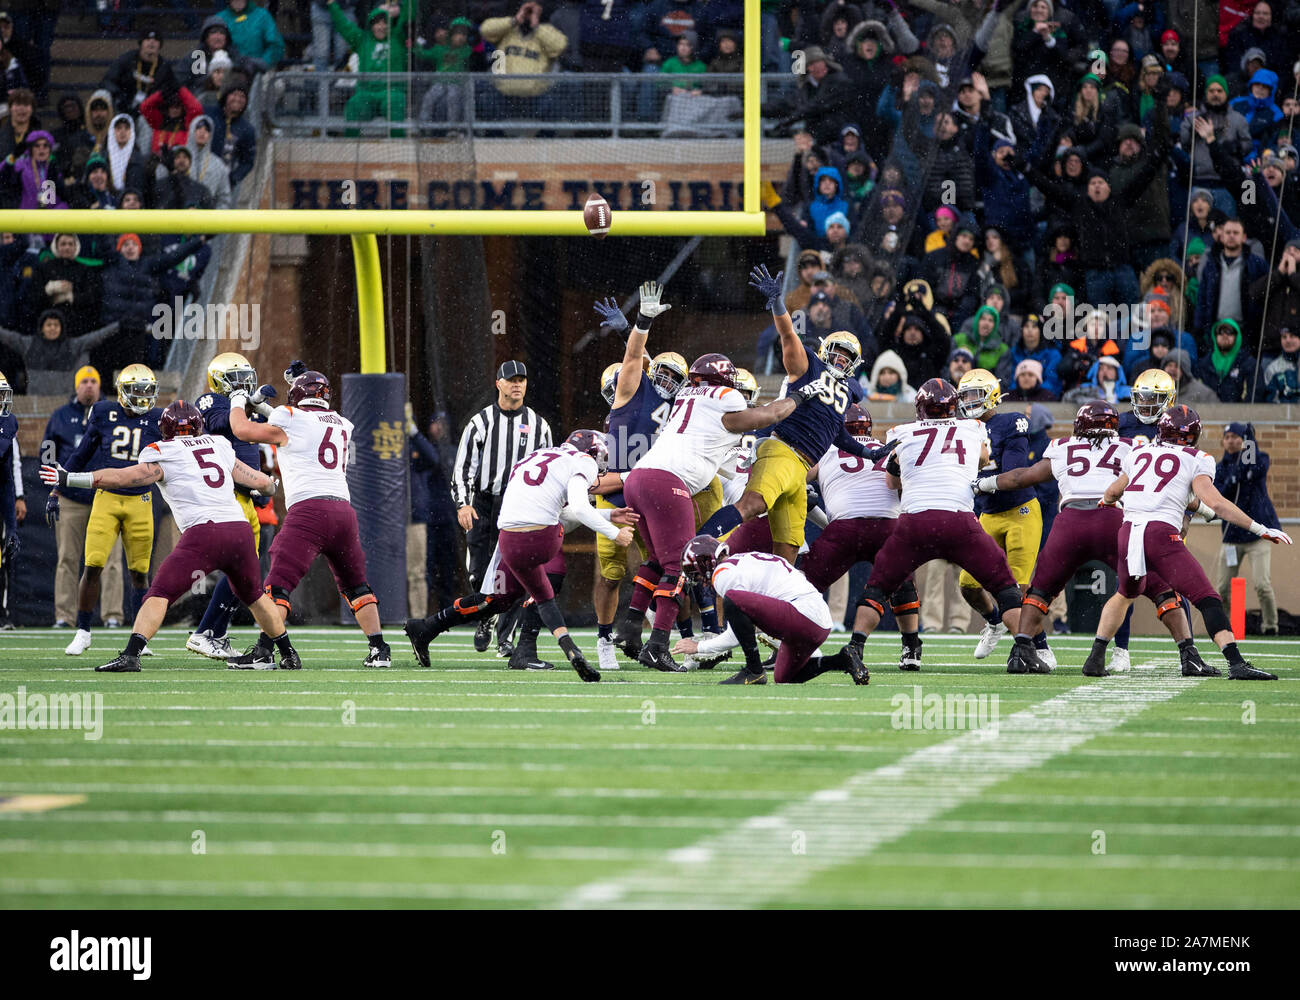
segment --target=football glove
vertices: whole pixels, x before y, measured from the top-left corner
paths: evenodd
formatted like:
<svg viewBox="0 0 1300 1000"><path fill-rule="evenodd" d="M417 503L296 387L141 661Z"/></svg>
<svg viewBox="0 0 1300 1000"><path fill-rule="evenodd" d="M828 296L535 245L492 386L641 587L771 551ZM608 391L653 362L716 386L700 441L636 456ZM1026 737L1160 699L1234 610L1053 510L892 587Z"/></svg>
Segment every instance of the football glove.
<svg viewBox="0 0 1300 1000"><path fill-rule="evenodd" d="M603 301L596 301L593 308L601 317L601 327L608 327L614 332L620 333L628 330L628 323L612 296Z"/></svg>
<svg viewBox="0 0 1300 1000"><path fill-rule="evenodd" d="M782 287L784 272L778 272L774 278L765 266L760 264L751 271L749 284L765 297L767 309L775 313L782 313L786 312L782 297Z"/></svg>
<svg viewBox="0 0 1300 1000"><path fill-rule="evenodd" d="M985 476L976 480L973 485L976 492L990 494L997 492L996 476Z"/></svg>
<svg viewBox="0 0 1300 1000"><path fill-rule="evenodd" d="M67 486L68 471L57 462L53 465L42 465L40 472L40 477L43 483L50 486Z"/></svg>
<svg viewBox="0 0 1300 1000"><path fill-rule="evenodd" d="M807 384L795 390L789 394L789 398L793 399L797 406L808 402L814 399L820 398L823 388L822 383L814 381Z"/></svg>
<svg viewBox="0 0 1300 1000"><path fill-rule="evenodd" d="M284 378L286 382L291 385L299 376L309 370L305 362L296 358L284 372Z"/></svg>
<svg viewBox="0 0 1300 1000"><path fill-rule="evenodd" d="M1252 522L1249 530L1263 539L1268 540L1275 544L1284 543L1289 545L1293 543L1289 535L1279 529L1265 527L1257 522Z"/></svg>
<svg viewBox="0 0 1300 1000"><path fill-rule="evenodd" d="M250 496L255 499L264 498L268 499L273 496L277 492L279 481L276 477L271 477L270 486L264 490L254 490L250 491Z"/></svg>
<svg viewBox="0 0 1300 1000"><path fill-rule="evenodd" d="M656 282L648 281L641 285L638 309L639 316L651 320L671 309L671 305L662 303L663 287Z"/></svg>
<svg viewBox="0 0 1300 1000"><path fill-rule="evenodd" d="M250 396L244 389L238 389L229 395L229 401L231 409L246 409L250 402Z"/></svg>
<svg viewBox="0 0 1300 1000"><path fill-rule="evenodd" d="M45 514L46 523L51 527L55 527L59 519L60 513L59 495L53 491L49 493L46 501Z"/></svg>
<svg viewBox="0 0 1300 1000"><path fill-rule="evenodd" d="M271 384L263 384L248 397L248 401L257 413L268 418L274 410L269 401L277 398L278 394L276 389Z"/></svg>

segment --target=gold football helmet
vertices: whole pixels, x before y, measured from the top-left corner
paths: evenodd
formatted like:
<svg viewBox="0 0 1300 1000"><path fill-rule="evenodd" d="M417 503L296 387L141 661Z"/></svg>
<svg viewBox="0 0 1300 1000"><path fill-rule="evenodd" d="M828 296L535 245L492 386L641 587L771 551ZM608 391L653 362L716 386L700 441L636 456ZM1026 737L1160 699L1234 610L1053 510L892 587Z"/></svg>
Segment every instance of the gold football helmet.
<svg viewBox="0 0 1300 1000"><path fill-rule="evenodd" d="M1155 424L1163 413L1176 403L1176 385L1172 377L1162 369L1149 369L1138 375L1133 384L1131 391L1132 410L1141 422L1148 425Z"/></svg>
<svg viewBox="0 0 1300 1000"><path fill-rule="evenodd" d="M207 381L211 391L227 396L237 389L252 393L257 386L257 373L242 354L234 352L225 352L214 357L207 368Z"/></svg>
<svg viewBox="0 0 1300 1000"><path fill-rule="evenodd" d="M958 382L958 415L965 418L977 418L999 406L1001 399L1001 389L999 380L990 372L984 369L975 368L965 373Z"/></svg>
<svg viewBox="0 0 1300 1000"><path fill-rule="evenodd" d="M130 364L120 372L117 377L118 401L127 410L136 415L142 415L148 412L155 404L158 393L157 380L152 370L144 364Z"/></svg>
<svg viewBox="0 0 1300 1000"><path fill-rule="evenodd" d="M852 375L862 360L862 350L858 338L850 331L837 331L825 337L818 349L818 356L834 373L847 378Z"/></svg>
<svg viewBox="0 0 1300 1000"><path fill-rule="evenodd" d="M617 378L622 364L615 362L606 367L602 373L600 383L602 396L607 404L612 406L615 395Z"/></svg>
<svg viewBox="0 0 1300 1000"><path fill-rule="evenodd" d="M748 405L754 405L759 397L760 393L760 388L755 377L748 369L738 368L735 379L735 386L745 398Z"/></svg>
<svg viewBox="0 0 1300 1000"><path fill-rule="evenodd" d="M12 406L13 394L12 386L8 381L3 372L0 372L0 416L6 416L10 414Z"/></svg>
<svg viewBox="0 0 1300 1000"><path fill-rule="evenodd" d="M689 368L683 356L675 352L662 352L653 358L650 366L649 377L657 392L665 399L674 398L687 379Z"/></svg>

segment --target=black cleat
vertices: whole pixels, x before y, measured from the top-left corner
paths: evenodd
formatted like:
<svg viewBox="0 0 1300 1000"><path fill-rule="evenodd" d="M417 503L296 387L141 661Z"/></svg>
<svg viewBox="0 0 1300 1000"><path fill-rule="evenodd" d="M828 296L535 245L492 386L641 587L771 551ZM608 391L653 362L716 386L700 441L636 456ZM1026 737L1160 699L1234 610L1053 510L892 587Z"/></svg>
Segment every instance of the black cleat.
<svg viewBox="0 0 1300 1000"><path fill-rule="evenodd" d="M762 685L767 683L766 671L762 669L755 671L744 668L735 674L719 682L720 685Z"/></svg>
<svg viewBox="0 0 1300 1000"><path fill-rule="evenodd" d="M1039 659L1035 648L1031 642L1022 642L1018 640L1014 644L1008 658L1007 665L1007 674L1046 674L1051 673L1051 668ZM1103 674L1095 676L1106 676Z"/></svg>
<svg viewBox="0 0 1300 1000"><path fill-rule="evenodd" d="M570 660L570 664L575 670L583 682L598 682L602 679L600 673L590 666L582 655L579 653Z"/></svg>
<svg viewBox="0 0 1300 1000"><path fill-rule="evenodd" d="M778 655L776 651L773 651L762 663L763 669L770 671L774 670L775 663Z"/></svg>
<svg viewBox="0 0 1300 1000"><path fill-rule="evenodd" d="M847 671L856 685L869 685L869 672L867 667L863 662L861 655L853 645L847 645L840 651L848 660Z"/></svg>
<svg viewBox="0 0 1300 1000"><path fill-rule="evenodd" d="M429 647L431 642L439 633L436 629L426 623L425 619L413 618L407 620L404 626L404 631L411 643L412 648L420 666L426 668L430 667Z"/></svg>
<svg viewBox="0 0 1300 1000"><path fill-rule="evenodd" d="M1181 673L1182 677L1213 677L1222 676L1222 670L1207 664L1201 657L1198 650L1193 647L1185 652L1180 651Z"/></svg>
<svg viewBox="0 0 1300 1000"><path fill-rule="evenodd" d="M1228 675L1229 679L1240 680L1277 680L1278 676L1254 667L1248 662L1244 662L1230 666Z"/></svg>
<svg viewBox="0 0 1300 1000"><path fill-rule="evenodd" d="M695 656L695 669L700 670L710 670L715 668L718 663L723 662L731 658L732 652L730 649L725 651L711 656L700 657L697 653Z"/></svg>
<svg viewBox="0 0 1300 1000"><path fill-rule="evenodd" d="M515 651L514 645L507 639L499 642L497 646L496 657L509 660L513 655Z"/></svg>
<svg viewBox="0 0 1300 1000"><path fill-rule="evenodd" d="M225 662L228 668L234 670L271 670L276 668L272 650L257 643L255 643L246 649L244 653L227 658Z"/></svg>
<svg viewBox="0 0 1300 1000"><path fill-rule="evenodd" d="M666 646L660 647L644 645L637 660L641 665L664 672L685 672L685 668L677 663L672 657Z"/></svg>
<svg viewBox="0 0 1300 1000"><path fill-rule="evenodd" d="M1102 677L1111 676L1111 672L1107 670L1105 665L1104 654L1099 657L1091 651L1083 666L1082 671L1083 676L1092 677Z"/></svg>
<svg viewBox="0 0 1300 1000"><path fill-rule="evenodd" d="M487 650L491 640L492 634L492 619L486 619L479 622L474 633L473 645L476 652L482 653Z"/></svg>
<svg viewBox="0 0 1300 1000"><path fill-rule="evenodd" d="M920 642L914 647L910 647L904 646L901 653L899 665L899 669L903 671L919 671L921 667L922 650L922 646Z"/></svg>
<svg viewBox="0 0 1300 1000"><path fill-rule="evenodd" d="M362 666L369 668L385 668L390 667L392 662L391 647L385 642L381 647L370 647Z"/></svg>
<svg viewBox="0 0 1300 1000"><path fill-rule="evenodd" d="M279 669L284 670L302 670L302 663L296 649L291 646L288 653L281 653L279 665Z"/></svg>
<svg viewBox="0 0 1300 1000"><path fill-rule="evenodd" d="M521 636L520 643L514 647L508 663L509 668L513 670L533 670L537 671L554 669L554 664L541 660L537 652L536 637Z"/></svg>
<svg viewBox="0 0 1300 1000"><path fill-rule="evenodd" d="M634 626L625 620L618 625L613 641L614 645L630 659L638 660L644 647L640 626Z"/></svg>
<svg viewBox="0 0 1300 1000"><path fill-rule="evenodd" d="M139 657L123 653L110 662L94 668L96 672L140 672Z"/></svg>

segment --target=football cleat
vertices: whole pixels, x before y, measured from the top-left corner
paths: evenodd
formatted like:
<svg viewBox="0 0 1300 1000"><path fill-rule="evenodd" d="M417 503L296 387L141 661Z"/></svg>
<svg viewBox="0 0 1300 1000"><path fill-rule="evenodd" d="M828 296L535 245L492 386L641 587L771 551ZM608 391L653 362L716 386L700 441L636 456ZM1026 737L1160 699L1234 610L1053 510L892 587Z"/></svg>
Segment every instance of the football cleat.
<svg viewBox="0 0 1300 1000"><path fill-rule="evenodd" d="M276 668L272 650L255 642L246 649L244 653L230 657L226 661L228 669L245 670L271 670Z"/></svg>
<svg viewBox="0 0 1300 1000"><path fill-rule="evenodd" d="M1222 676L1222 670L1207 664L1201 657L1198 650L1193 646L1185 652L1180 651L1181 669L1182 676L1186 677L1191 676Z"/></svg>
<svg viewBox="0 0 1300 1000"><path fill-rule="evenodd" d="M302 669L302 664L299 656L295 648L291 647L287 654L281 654L280 659L279 669L284 670L298 670Z"/></svg>
<svg viewBox="0 0 1300 1000"><path fill-rule="evenodd" d="M597 643L598 666L601 671L620 670L616 654L617 647L611 638L598 638Z"/></svg>
<svg viewBox="0 0 1300 1000"><path fill-rule="evenodd" d="M1054 652L1048 647L1039 648L1035 647L1035 652L1039 662L1046 666L1048 672L1054 671L1058 665Z"/></svg>
<svg viewBox="0 0 1300 1000"><path fill-rule="evenodd" d="M766 670L751 671L746 667L735 674L719 682L720 685L761 685L767 683Z"/></svg>
<svg viewBox="0 0 1300 1000"><path fill-rule="evenodd" d="M642 648L638 661L641 665L664 672L685 672L685 668L674 661L666 646L658 647L647 645Z"/></svg>
<svg viewBox="0 0 1300 1000"><path fill-rule="evenodd" d="M1129 672L1131 669L1131 656L1130 652L1127 648L1115 647L1111 654L1109 669L1112 674L1117 673Z"/></svg>
<svg viewBox="0 0 1300 1000"><path fill-rule="evenodd" d="M613 642L614 646L631 659L638 661L644 645L639 624L635 626L625 620L619 623Z"/></svg>
<svg viewBox="0 0 1300 1000"><path fill-rule="evenodd" d="M727 650L720 653L702 656L697 653L684 656L682 665L685 670L711 670L719 663L731 659L732 650Z"/></svg>
<svg viewBox="0 0 1300 1000"><path fill-rule="evenodd" d="M486 619L479 622L475 630L473 641L475 651L481 653L486 652L491 640L493 619Z"/></svg>
<svg viewBox="0 0 1300 1000"><path fill-rule="evenodd" d="M840 650L846 657L848 661L848 666L847 670L856 685L869 685L869 672L867 667L864 663L858 650L853 645L847 645Z"/></svg>
<svg viewBox="0 0 1300 1000"><path fill-rule="evenodd" d="M511 658L515 650L514 646L510 640L506 639L499 642L496 651L496 658L507 659Z"/></svg>
<svg viewBox="0 0 1300 1000"><path fill-rule="evenodd" d="M1052 623L1053 634L1064 635L1070 634L1070 629L1067 621L1063 619L1055 619Z"/></svg>
<svg viewBox="0 0 1300 1000"><path fill-rule="evenodd" d="M591 667L581 653L577 653L570 661L570 664L575 670L580 678L585 682L599 682L601 678L600 673Z"/></svg>
<svg viewBox="0 0 1300 1000"><path fill-rule="evenodd" d="M509 669L519 670L547 670L554 669L554 665L541 659L538 654L536 642L537 635L521 635L519 644L513 650L508 662Z"/></svg>
<svg viewBox="0 0 1300 1000"><path fill-rule="evenodd" d="M212 637L210 630L199 631L193 632L186 641L186 649L206 657L223 660L228 659L235 654L227 636L223 636L218 639Z"/></svg>
<svg viewBox="0 0 1300 1000"><path fill-rule="evenodd" d="M1022 641L1018 640L1014 644L1007 661L1007 674L1043 674L1050 673L1052 669L1039 659L1039 651L1033 646L1032 641Z"/></svg>
<svg viewBox="0 0 1300 1000"><path fill-rule="evenodd" d="M1244 662L1230 666L1228 675L1229 679L1240 680L1277 680L1278 676L1254 667L1248 662Z"/></svg>
<svg viewBox="0 0 1300 1000"><path fill-rule="evenodd" d="M1006 625L1000 622L996 626L986 624L981 632L974 654L974 659L983 659L988 657L997 646L1001 638L1009 632Z"/></svg>
<svg viewBox="0 0 1300 1000"><path fill-rule="evenodd" d="M770 671L774 669L775 663L778 655L778 651L773 651L768 657L768 658L762 661L762 665L765 669Z"/></svg>
<svg viewBox="0 0 1300 1000"><path fill-rule="evenodd" d="M420 666L426 668L430 668L429 646L433 638L439 633L423 619L413 618L407 620L404 626L404 631L411 643L412 648Z"/></svg>
<svg viewBox="0 0 1300 1000"><path fill-rule="evenodd" d="M65 619L59 619L53 624L53 628L58 629L66 629L71 627L71 623Z"/></svg>
<svg viewBox="0 0 1300 1000"><path fill-rule="evenodd" d="M390 646L385 642L381 647L370 647L363 663L363 667L374 668L386 668L391 666L392 659Z"/></svg>
<svg viewBox="0 0 1300 1000"><path fill-rule="evenodd" d="M1090 677L1101 677L1110 676L1110 672L1106 668L1104 654L1099 655L1094 651L1091 650L1082 668L1082 675Z"/></svg>
<svg viewBox="0 0 1300 1000"><path fill-rule="evenodd" d="M119 619L110 617L104 621L104 627L110 629L121 628L121 622Z"/></svg>
<svg viewBox="0 0 1300 1000"><path fill-rule="evenodd" d="M142 656L151 656L155 655L151 649L146 645L141 651L139 655Z"/></svg>
<svg viewBox="0 0 1300 1000"><path fill-rule="evenodd" d="M124 653L108 663L95 667L95 672L140 672L139 657Z"/></svg>
<svg viewBox="0 0 1300 1000"><path fill-rule="evenodd" d="M922 660L922 646L920 642L914 647L903 646L900 658L899 669L905 671L920 671Z"/></svg>
<svg viewBox="0 0 1300 1000"><path fill-rule="evenodd" d="M88 630L78 629L75 634L72 640L65 649L65 655L76 656L82 655L90 646L92 641L92 633Z"/></svg>
<svg viewBox="0 0 1300 1000"><path fill-rule="evenodd" d="M775 653L779 648L779 641L769 636L761 630L756 628L755 633L757 640Z"/></svg>

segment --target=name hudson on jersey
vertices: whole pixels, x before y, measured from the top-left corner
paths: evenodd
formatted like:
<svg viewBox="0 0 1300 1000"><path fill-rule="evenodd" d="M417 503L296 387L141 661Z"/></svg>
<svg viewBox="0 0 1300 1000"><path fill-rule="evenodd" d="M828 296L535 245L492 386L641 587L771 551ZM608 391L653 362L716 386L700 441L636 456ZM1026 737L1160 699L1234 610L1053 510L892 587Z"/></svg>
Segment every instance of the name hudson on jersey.
<svg viewBox="0 0 1300 1000"><path fill-rule="evenodd" d="M79 931L72 930L69 937L56 937L51 942L50 968L55 971L85 972L92 971L131 972L134 980L149 980L151 973L151 937L82 937Z"/></svg>

